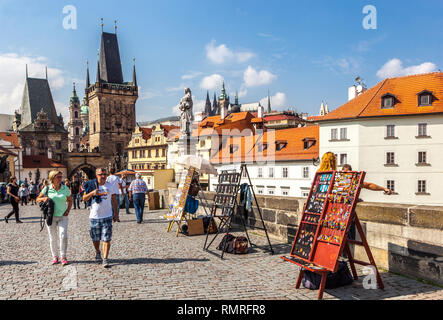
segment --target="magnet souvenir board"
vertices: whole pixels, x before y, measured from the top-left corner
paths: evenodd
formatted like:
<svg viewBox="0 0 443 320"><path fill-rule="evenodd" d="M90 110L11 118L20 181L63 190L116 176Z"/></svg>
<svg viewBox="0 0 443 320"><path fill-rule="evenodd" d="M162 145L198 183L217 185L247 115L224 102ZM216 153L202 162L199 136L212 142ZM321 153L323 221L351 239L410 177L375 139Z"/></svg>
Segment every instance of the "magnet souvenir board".
<svg viewBox="0 0 443 320"><path fill-rule="evenodd" d="M214 200L216 206L214 206L212 214L214 217L216 208L221 208L221 216L227 216L231 215L233 206L235 205L235 201L240 187L240 173L230 173L226 171L223 171L218 178L219 183L216 188L216 194Z"/></svg>
<svg viewBox="0 0 443 320"><path fill-rule="evenodd" d="M195 169L193 168L185 168L182 172L180 182L174 201L171 211L164 216L168 220L181 219L183 214L186 203L188 192L194 175Z"/></svg>
<svg viewBox="0 0 443 320"><path fill-rule="evenodd" d="M323 214L320 220L319 228L313 248L312 262L317 265L327 268L329 270L336 272L338 267L338 257L342 254L347 237L348 230L353 221L355 207L358 200L362 184L365 176L365 172L336 172L333 179L334 183L331 191L327 196L326 206Z"/></svg>
<svg viewBox="0 0 443 320"><path fill-rule="evenodd" d="M293 256L297 256L306 260L310 260L312 249L318 229L320 220L324 210L327 197L332 186L332 182L334 177L334 172L325 172L317 173L313 182L299 227L292 247L291 254Z"/></svg>

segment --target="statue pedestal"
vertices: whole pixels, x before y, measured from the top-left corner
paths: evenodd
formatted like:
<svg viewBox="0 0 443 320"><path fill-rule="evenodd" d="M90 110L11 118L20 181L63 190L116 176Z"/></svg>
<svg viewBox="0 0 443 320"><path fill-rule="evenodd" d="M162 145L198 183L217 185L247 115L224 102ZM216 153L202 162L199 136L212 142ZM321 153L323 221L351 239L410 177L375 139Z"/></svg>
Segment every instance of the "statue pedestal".
<svg viewBox="0 0 443 320"><path fill-rule="evenodd" d="M186 155L196 155L196 144L198 139L195 137L187 136L183 136L183 135L179 138L178 143L179 146L178 151L178 156L180 157Z"/></svg>

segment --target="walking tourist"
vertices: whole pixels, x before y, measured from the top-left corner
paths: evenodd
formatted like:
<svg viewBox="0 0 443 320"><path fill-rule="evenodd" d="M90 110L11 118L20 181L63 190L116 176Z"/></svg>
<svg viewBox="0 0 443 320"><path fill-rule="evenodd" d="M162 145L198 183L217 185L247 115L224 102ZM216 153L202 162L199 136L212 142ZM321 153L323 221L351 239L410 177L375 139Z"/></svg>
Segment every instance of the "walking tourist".
<svg viewBox="0 0 443 320"><path fill-rule="evenodd" d="M19 218L19 205L20 199L18 195L19 187L17 184L17 178L15 177L10 177L10 182L7 187L7 193L9 197L13 210L5 217L5 222L8 223L8 219L14 214L15 215L16 223L22 223Z"/></svg>
<svg viewBox="0 0 443 320"><path fill-rule="evenodd" d="M70 184L70 189L73 200L73 209L80 209L80 184L78 181L77 177L74 177L72 182Z"/></svg>
<svg viewBox="0 0 443 320"><path fill-rule="evenodd" d="M54 265L60 262L63 266L68 264L67 257L68 233L68 216L72 206L72 199L70 191L66 185L62 185L63 173L57 170L49 172L49 177L50 185L47 186L42 190L37 199L37 203L46 202L50 199L54 202L54 212L51 226L46 225L48 232L51 252L53 257L51 263ZM59 240L59 250L60 256L58 255L57 244L57 240Z"/></svg>
<svg viewBox="0 0 443 320"><path fill-rule="evenodd" d="M26 205L27 207L28 197L28 189L26 188L24 183L23 182L20 188L19 187L19 192L18 194L21 200L21 206Z"/></svg>
<svg viewBox="0 0 443 320"><path fill-rule="evenodd" d="M119 190L120 194L119 195L120 199L120 203L119 206L121 206L124 201L126 212L126 214L131 214L130 210L129 209L129 200L128 191L129 185L127 185L126 180L126 174L122 174L121 179L121 189Z"/></svg>
<svg viewBox="0 0 443 320"><path fill-rule="evenodd" d="M115 175L116 171L114 168L111 168L110 171L110 176L108 176L106 182L110 183L111 184L119 191L116 195L117 202L118 204L120 203L120 199L119 195L121 192L121 178L120 180L119 176ZM120 220L118 217L117 221L118 222L120 222ZM115 212L113 211L113 215L115 215ZM114 208L112 208L113 209L114 211ZM117 215L118 216L118 212Z"/></svg>
<svg viewBox="0 0 443 320"><path fill-rule="evenodd" d="M90 235L96 252L96 256L95 258L97 262L102 262L103 267L108 268L109 264L108 258L112 239L112 231L113 221L116 222L118 218L118 205L116 196L118 192L118 190L116 186L106 181L107 179L107 173L105 168L100 168L96 170L97 181L95 179L95 190L88 192L90 190L86 189L83 198L84 202L92 200L89 218L90 218ZM102 241L103 259L102 258L100 248L100 241Z"/></svg>
<svg viewBox="0 0 443 320"><path fill-rule="evenodd" d="M82 200L84 204L84 208L85 210L88 206L88 201L84 201L83 198L84 195L86 190L86 187L88 183L88 179L86 178L84 178L82 183L81 184L80 192L81 196L81 200Z"/></svg>
<svg viewBox="0 0 443 320"><path fill-rule="evenodd" d="M147 194L148 198L148 203L150 198L150 197L148 188L144 180L141 179L141 174L137 172L136 176L136 180L132 181L128 189L129 193L129 198L133 200L137 223L140 224L143 222L143 213L145 204L146 196Z"/></svg>
<svg viewBox="0 0 443 320"><path fill-rule="evenodd" d="M38 186L35 182L31 181L30 184L29 189L30 199L31 205L35 205L36 204L36 200L38 192Z"/></svg>

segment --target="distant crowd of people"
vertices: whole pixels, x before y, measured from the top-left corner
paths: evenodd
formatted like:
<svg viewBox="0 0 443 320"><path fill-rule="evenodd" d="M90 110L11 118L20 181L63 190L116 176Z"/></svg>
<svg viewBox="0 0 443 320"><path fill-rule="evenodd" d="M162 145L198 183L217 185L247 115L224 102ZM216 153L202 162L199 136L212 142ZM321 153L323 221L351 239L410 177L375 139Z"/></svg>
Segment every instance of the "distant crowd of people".
<svg viewBox="0 0 443 320"><path fill-rule="evenodd" d="M109 267L108 257L112 235L112 224L119 221L119 207L124 206L127 214L131 214L129 209L131 200L133 201L137 223L142 224L146 197L149 202L150 197L148 188L145 182L141 179L141 175L137 172L136 177L128 186L125 173L118 177L112 169L109 175L106 168L98 168L96 172L96 178L92 180L85 179L81 180L76 177L72 179L63 179L63 173L57 170L49 172L48 181L44 179L39 183L32 181L28 184L23 183L19 184L16 177L11 177L9 183L5 188L5 193L13 209L3 220L7 223L13 214L17 223L23 223L20 219L20 205L47 203L51 200L53 205L53 220L49 226L46 221L52 257L51 264L68 264L67 256L68 236L68 217L71 209L81 209L81 201L84 205L84 209L89 208L89 214L90 224L89 229L96 255L95 260L102 263L105 268ZM102 242L102 251L99 249Z"/></svg>

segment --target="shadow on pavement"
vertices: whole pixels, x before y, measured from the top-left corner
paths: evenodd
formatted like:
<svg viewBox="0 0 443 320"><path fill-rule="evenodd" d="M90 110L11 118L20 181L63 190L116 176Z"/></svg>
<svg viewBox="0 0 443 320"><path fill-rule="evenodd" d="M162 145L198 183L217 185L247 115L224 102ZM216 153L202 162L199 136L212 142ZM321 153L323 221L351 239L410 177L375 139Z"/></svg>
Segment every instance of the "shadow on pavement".
<svg viewBox="0 0 443 320"><path fill-rule="evenodd" d="M110 264L113 266L121 265L144 264L174 264L188 262L206 262L210 260L208 259L197 259L189 258L191 259L179 258L160 259L152 258L135 258L133 259L109 259Z"/></svg>
<svg viewBox="0 0 443 320"><path fill-rule="evenodd" d="M38 262L24 261L1 261L0 259L0 268L1 266L18 265L24 265L35 264Z"/></svg>

